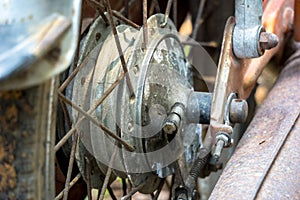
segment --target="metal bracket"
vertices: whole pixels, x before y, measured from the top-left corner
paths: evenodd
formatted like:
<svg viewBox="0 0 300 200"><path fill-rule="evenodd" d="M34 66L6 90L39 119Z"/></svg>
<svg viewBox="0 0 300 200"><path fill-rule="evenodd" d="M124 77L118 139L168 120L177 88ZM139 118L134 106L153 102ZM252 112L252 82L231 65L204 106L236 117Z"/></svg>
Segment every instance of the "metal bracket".
<svg viewBox="0 0 300 200"><path fill-rule="evenodd" d="M255 58L263 55L266 49L270 49L276 46L278 42L277 36L271 33L266 32L264 27L262 25L262 16L263 12L262 7L262 0L235 0L235 14L236 24L233 33L233 50L235 55L239 58Z"/></svg>

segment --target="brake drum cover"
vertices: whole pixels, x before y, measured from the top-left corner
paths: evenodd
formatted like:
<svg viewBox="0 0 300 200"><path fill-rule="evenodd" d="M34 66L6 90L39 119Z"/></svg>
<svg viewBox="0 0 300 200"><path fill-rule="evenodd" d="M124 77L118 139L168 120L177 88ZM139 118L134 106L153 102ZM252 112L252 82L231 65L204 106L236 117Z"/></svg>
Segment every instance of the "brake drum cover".
<svg viewBox="0 0 300 200"><path fill-rule="evenodd" d="M188 96L193 90L191 79L191 74L189 70L189 65L185 57L183 49L177 35L177 30L169 19L165 27L160 27L164 20L164 15L158 14L149 18L147 22L147 47L144 46L143 30L137 30L126 25L117 26L118 35L128 70L128 77L124 76L116 87L91 115L106 127L134 147L135 151L131 152L115 141L96 125L86 120L78 127L79 131L85 132L88 128L90 133L81 135L81 141L85 147L98 161L99 168L106 171L105 165L113 168L114 174L122 177L127 176L135 188L142 184L147 186L141 187L140 192L151 193L157 188L161 178L168 176L174 172L173 163L184 153L183 134L186 130L182 128L171 138L162 131L163 123L174 104L179 102L187 106ZM93 107L96 101L103 97L107 90L114 85L117 79L123 76L123 70L113 34L109 34L101 46L95 68L83 70L75 78L72 101L86 110ZM133 88L134 96L130 91L126 81L129 76ZM72 110L74 121L79 119L76 111ZM90 92L81 93L79 88L84 88ZM181 127L185 127L184 118Z"/></svg>

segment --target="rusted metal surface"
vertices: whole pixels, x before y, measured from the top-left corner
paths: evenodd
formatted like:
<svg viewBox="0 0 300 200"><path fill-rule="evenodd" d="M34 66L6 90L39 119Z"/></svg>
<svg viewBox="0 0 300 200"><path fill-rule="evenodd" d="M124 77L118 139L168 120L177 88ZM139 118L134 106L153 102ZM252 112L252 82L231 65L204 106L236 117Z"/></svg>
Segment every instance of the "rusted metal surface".
<svg viewBox="0 0 300 200"><path fill-rule="evenodd" d="M300 143L299 137L300 133L300 122L299 118L300 108L300 84L299 80L300 74L300 51L294 58L298 57L298 60L291 61L284 69L277 82L245 133L231 159L228 163L215 188L209 199L299 199L300 195L300 181L299 177L300 171L299 165L300 161L300 151L299 147Z"/></svg>

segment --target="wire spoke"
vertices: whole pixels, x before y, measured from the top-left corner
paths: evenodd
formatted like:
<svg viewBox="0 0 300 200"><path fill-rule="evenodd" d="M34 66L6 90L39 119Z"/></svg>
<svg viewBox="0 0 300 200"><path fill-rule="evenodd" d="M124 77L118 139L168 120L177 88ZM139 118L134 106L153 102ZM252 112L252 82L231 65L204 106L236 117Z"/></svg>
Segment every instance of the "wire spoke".
<svg viewBox="0 0 300 200"><path fill-rule="evenodd" d="M128 19L122 15L118 12L114 10L112 12L114 16L122 21L126 24L132 26L133 28L140 29L141 27L132 21Z"/></svg>
<svg viewBox="0 0 300 200"><path fill-rule="evenodd" d="M90 57L88 54L87 56L79 66L75 68L73 72L68 77L61 85L58 89L58 91L63 92L70 83L75 77L82 68L89 62Z"/></svg>
<svg viewBox="0 0 300 200"><path fill-rule="evenodd" d="M104 15L105 9L105 8L99 4L100 3L94 0L88 0L87 2L91 3L92 6L96 7L96 8L99 12L99 13L104 21L106 25L107 24L108 26L109 22L105 14Z"/></svg>
<svg viewBox="0 0 300 200"><path fill-rule="evenodd" d="M121 200L128 200L130 198L137 192L145 186L145 182L141 184L137 187L133 188L132 189L127 195L126 195L121 198Z"/></svg>
<svg viewBox="0 0 300 200"><path fill-rule="evenodd" d="M79 172L75 177L70 183L67 187L63 188L65 189L61 191L55 198L55 200L59 200L63 197L64 191L68 189L69 190L74 186L81 177L81 175Z"/></svg>
<svg viewBox="0 0 300 200"><path fill-rule="evenodd" d="M124 16L127 18L129 18L129 0L124 0Z"/></svg>
<svg viewBox="0 0 300 200"><path fill-rule="evenodd" d="M174 22L176 29L177 27L177 15L178 17L177 13L177 9L178 5L177 7L178 3L177 0L173 0L173 22Z"/></svg>
<svg viewBox="0 0 300 200"><path fill-rule="evenodd" d="M124 197L127 193L127 186L126 179L122 178L122 185L123 195Z"/></svg>
<svg viewBox="0 0 300 200"><path fill-rule="evenodd" d="M159 4L157 0L152 0L151 3L149 11L149 16L153 15L154 13L154 9L158 14L160 11L160 9Z"/></svg>
<svg viewBox="0 0 300 200"><path fill-rule="evenodd" d="M88 200L92 200L91 185L91 168L89 159L86 157L85 156L86 170L86 174L87 182L86 180L87 188Z"/></svg>
<svg viewBox="0 0 300 200"><path fill-rule="evenodd" d="M109 186L111 185L107 185L107 189L112 199L113 200L117 200L117 199L111 187Z"/></svg>
<svg viewBox="0 0 300 200"><path fill-rule="evenodd" d="M158 187L156 192L153 198L153 200L157 200L159 196L160 192L161 193L163 186L165 182L165 179L161 179L161 180Z"/></svg>
<svg viewBox="0 0 300 200"><path fill-rule="evenodd" d="M112 168L109 166L112 166L113 162L115 158L116 153L118 148L118 144L117 146L116 144L112 155L111 158L108 169L107 170L103 185L101 191L100 195L98 199L98 200L102 200L104 199L104 195L109 182L110 176L111 178Z"/></svg>
<svg viewBox="0 0 300 200"><path fill-rule="evenodd" d="M94 105L93 107L89 109L87 113L90 114L104 101L107 97L115 88L118 84L124 77L124 73L121 73L121 74L117 79L107 90L102 96ZM76 128L75 127L80 125L80 124L85 118L85 116L82 116L74 126L56 145L54 149L55 151L55 152L63 146L67 141L74 133L76 130ZM60 94L60 92L57 93ZM64 96L63 94L62 96Z"/></svg>
<svg viewBox="0 0 300 200"><path fill-rule="evenodd" d="M169 17L170 12L173 0L168 0L167 6L165 12L165 16L164 21L161 25L161 27L165 27L167 23L167 21Z"/></svg>
<svg viewBox="0 0 300 200"><path fill-rule="evenodd" d="M65 184L65 188L66 188L63 193L63 200L67 200L68 199L69 187L68 187L70 183L73 167L74 162L75 154L76 149L79 135L77 134L75 134L75 140L73 141L72 148L71 150L69 163L67 175Z"/></svg>
<svg viewBox="0 0 300 200"><path fill-rule="evenodd" d="M200 26L200 19L203 13L205 2L206 4L206 0L201 0L199 4L199 6L196 18L194 25L193 31L192 34L192 39L194 39L195 40L197 36L198 30Z"/></svg>
<svg viewBox="0 0 300 200"><path fill-rule="evenodd" d="M127 18L125 16L127 15L124 16L118 12L114 10L112 10L112 15L117 18L124 22L124 23L133 27L133 28L140 29L140 26L135 23ZM101 3L97 2L94 0L89 0L87 1L91 1L95 7L100 8L98 9L104 10L105 8Z"/></svg>
<svg viewBox="0 0 300 200"><path fill-rule="evenodd" d="M148 38L147 22L147 0L143 0L143 41L142 48L145 49L146 49L148 41L147 42Z"/></svg>
<svg viewBox="0 0 300 200"><path fill-rule="evenodd" d="M136 1L137 0L130 0L128 4L128 9L133 5L135 5ZM125 12L126 7L123 7L119 12L124 15L126 11Z"/></svg>
<svg viewBox="0 0 300 200"><path fill-rule="evenodd" d="M109 20L112 30L117 48L120 58L122 66L124 73L125 73L127 86L130 92L130 98L135 98L135 96L133 88L130 77L128 71L127 65L125 60L122 48L120 42L118 34L113 20L113 13L110 6L109 0L104 0L104 2L108 12Z"/></svg>
<svg viewBox="0 0 300 200"><path fill-rule="evenodd" d="M96 125L104 131L104 133L110 136L122 144L126 149L130 151L134 151L136 149L129 144L123 140L118 136L103 125L90 115L90 113L85 111L75 104L61 93L59 91L58 93L59 97L65 102L71 106L76 110L82 114L83 116L77 123L77 127L80 120L81 123L83 117L88 119L91 122ZM74 127L76 127L75 125Z"/></svg>

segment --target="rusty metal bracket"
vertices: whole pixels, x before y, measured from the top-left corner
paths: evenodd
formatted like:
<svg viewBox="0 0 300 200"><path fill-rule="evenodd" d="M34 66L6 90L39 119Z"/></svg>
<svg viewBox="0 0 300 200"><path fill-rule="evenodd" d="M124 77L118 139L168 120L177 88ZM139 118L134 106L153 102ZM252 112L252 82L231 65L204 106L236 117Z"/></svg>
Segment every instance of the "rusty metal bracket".
<svg viewBox="0 0 300 200"><path fill-rule="evenodd" d="M289 59L279 78L261 107L258 111L238 145L234 154L229 161L211 195L209 199L240 199L241 195L246 199L298 199L300 194L299 188L300 184L299 176L300 172L299 164L300 160L300 151L299 147L300 141L300 89L299 77L300 75L300 50Z"/></svg>
<svg viewBox="0 0 300 200"><path fill-rule="evenodd" d="M220 132L226 133L230 135L232 131L232 127L225 124L224 120L225 116L224 115L227 101L231 93L236 93L239 99L244 99L248 98L258 78L266 65L275 54L279 53L283 46L286 33L290 31L290 26L293 22L293 10L294 2L291 0L284 1L284 0L270 0L264 2L263 24L266 30L277 35L279 39L279 44L271 50L266 51L264 55L259 58L253 59L238 59L233 52L233 33L236 22L235 17L230 17L227 22L224 33L221 55L219 62L217 75L212 102L211 117L209 130L204 143L206 147L211 147L211 145L216 143L216 134Z"/></svg>

